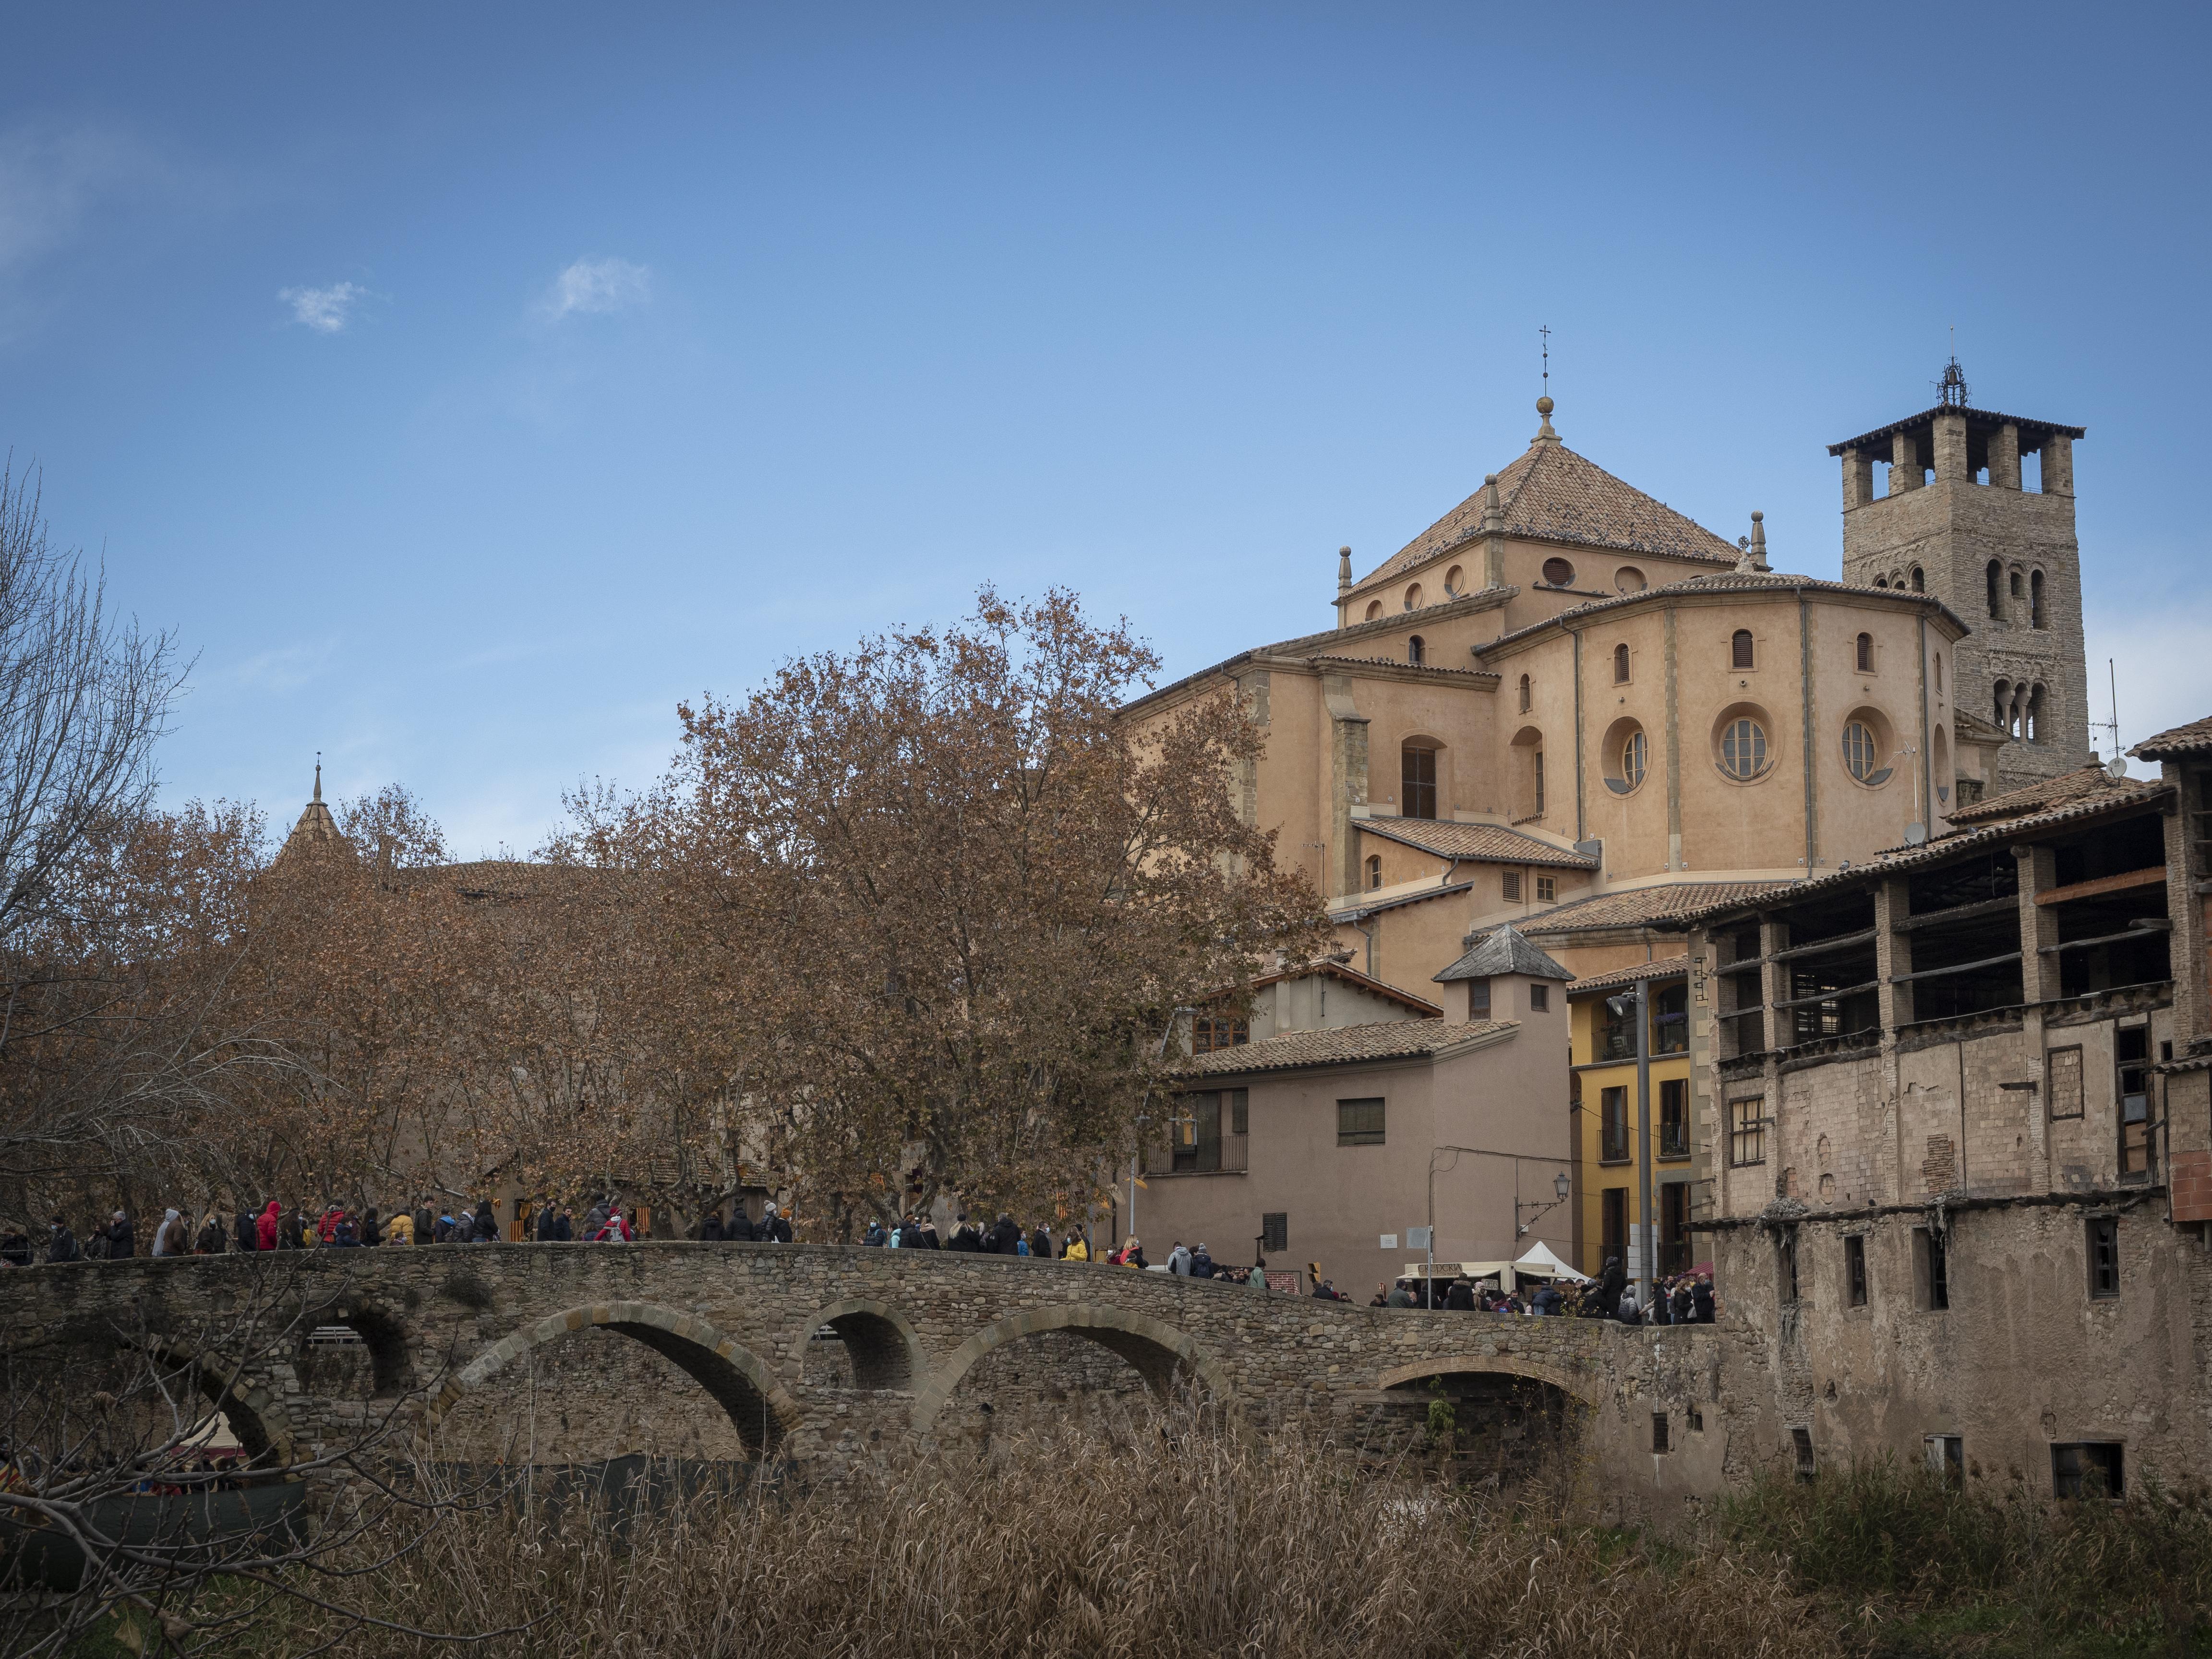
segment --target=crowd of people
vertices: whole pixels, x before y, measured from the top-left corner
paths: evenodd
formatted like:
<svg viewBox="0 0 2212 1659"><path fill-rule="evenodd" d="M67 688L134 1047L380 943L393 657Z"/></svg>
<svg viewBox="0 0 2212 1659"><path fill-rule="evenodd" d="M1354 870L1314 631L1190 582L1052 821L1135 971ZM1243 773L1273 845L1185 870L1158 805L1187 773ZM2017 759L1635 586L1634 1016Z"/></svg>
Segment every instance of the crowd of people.
<svg viewBox="0 0 2212 1659"><path fill-rule="evenodd" d="M1462 1274L1443 1282L1415 1275L1377 1283L1370 1307L1440 1308L1443 1310L1606 1319L1630 1324L1713 1323L1717 1310L1709 1263L1661 1279L1654 1288L1648 1307L1643 1305L1619 1258L1610 1257L1598 1279L1525 1278L1510 1291L1490 1278L1478 1280ZM1316 1270L1314 1295L1323 1297L1334 1292Z"/></svg>

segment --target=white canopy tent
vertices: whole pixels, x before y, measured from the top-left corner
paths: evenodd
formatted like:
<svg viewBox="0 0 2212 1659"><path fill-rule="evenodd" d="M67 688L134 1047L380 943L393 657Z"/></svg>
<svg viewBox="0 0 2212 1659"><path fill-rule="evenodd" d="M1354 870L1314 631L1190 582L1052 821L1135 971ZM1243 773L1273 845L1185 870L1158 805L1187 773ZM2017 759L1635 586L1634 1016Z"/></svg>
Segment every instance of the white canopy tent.
<svg viewBox="0 0 2212 1659"><path fill-rule="evenodd" d="M1540 1241L1513 1264L1516 1275L1551 1279L1569 1279L1587 1283L1587 1276L1581 1274L1559 1258L1547 1245Z"/></svg>

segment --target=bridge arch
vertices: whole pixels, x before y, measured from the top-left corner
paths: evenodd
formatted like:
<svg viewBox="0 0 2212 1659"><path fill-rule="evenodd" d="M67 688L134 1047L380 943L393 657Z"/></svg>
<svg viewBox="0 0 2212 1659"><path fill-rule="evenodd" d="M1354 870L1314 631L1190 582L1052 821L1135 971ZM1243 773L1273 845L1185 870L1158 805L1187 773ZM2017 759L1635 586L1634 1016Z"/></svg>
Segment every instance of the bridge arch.
<svg viewBox="0 0 2212 1659"><path fill-rule="evenodd" d="M798 1332L789 1352L802 1355L814 1332L825 1324L835 1329L843 1342L853 1369L854 1387L864 1389L906 1389L928 1370L928 1355L914 1325L902 1312L877 1299L854 1297L836 1302L812 1315Z"/></svg>
<svg viewBox="0 0 2212 1659"><path fill-rule="evenodd" d="M252 1466L288 1466L295 1461L298 1448L283 1399L264 1383L255 1380L235 1363L213 1351L191 1352L159 1339L146 1343L143 1351L150 1363L190 1377L204 1399L222 1416Z"/></svg>
<svg viewBox="0 0 2212 1659"><path fill-rule="evenodd" d="M1431 1378L1457 1375L1483 1375L1510 1381L1533 1382L1554 1387L1582 1406L1595 1407L1600 1402L1589 1379L1551 1363L1518 1355L1474 1353L1443 1356L1389 1367L1378 1375L1376 1387L1388 1389Z"/></svg>
<svg viewBox="0 0 2212 1659"><path fill-rule="evenodd" d="M749 1450L757 1457L775 1452L804 1417L794 1399L754 1353L701 1318L659 1304L618 1301L570 1308L518 1328L482 1352L445 1383L427 1413L432 1425L463 1399L532 1349L594 1326L617 1330L665 1357L693 1377L722 1407Z"/></svg>
<svg viewBox="0 0 2212 1659"><path fill-rule="evenodd" d="M1108 1304L1076 1304L1034 1309L1001 1320L971 1336L939 1364L917 1392L911 1423L916 1434L927 1432L966 1374L988 1352L1003 1344L1048 1331L1068 1330L1115 1353L1131 1364L1156 1393L1164 1393L1179 1370L1195 1374L1231 1415L1237 1414L1236 1397L1229 1374L1188 1335L1152 1317Z"/></svg>

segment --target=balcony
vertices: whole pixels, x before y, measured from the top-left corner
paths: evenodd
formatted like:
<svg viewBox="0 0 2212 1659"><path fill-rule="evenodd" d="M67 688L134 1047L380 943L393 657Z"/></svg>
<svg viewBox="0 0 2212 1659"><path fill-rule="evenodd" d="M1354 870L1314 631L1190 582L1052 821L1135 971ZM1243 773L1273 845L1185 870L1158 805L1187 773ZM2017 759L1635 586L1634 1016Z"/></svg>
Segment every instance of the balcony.
<svg viewBox="0 0 2212 1659"><path fill-rule="evenodd" d="M1191 1144L1148 1148L1145 1157L1145 1175L1147 1179L1189 1175L1238 1174L1248 1172L1249 1133L1229 1133L1212 1138L1200 1138Z"/></svg>

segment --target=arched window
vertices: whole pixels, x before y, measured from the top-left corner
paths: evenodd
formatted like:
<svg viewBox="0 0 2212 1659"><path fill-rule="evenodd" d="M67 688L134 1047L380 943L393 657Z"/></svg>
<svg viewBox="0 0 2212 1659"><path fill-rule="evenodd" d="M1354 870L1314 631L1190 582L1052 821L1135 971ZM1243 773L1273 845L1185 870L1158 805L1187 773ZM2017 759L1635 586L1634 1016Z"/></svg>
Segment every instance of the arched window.
<svg viewBox="0 0 2212 1659"><path fill-rule="evenodd" d="M1755 779L1766 770L1768 751L1767 737L1759 722L1747 716L1731 720L1722 730L1720 746L1720 764L1724 775L1740 782Z"/></svg>
<svg viewBox="0 0 2212 1659"><path fill-rule="evenodd" d="M1985 571L1986 600L1988 614L1994 618L2002 617L2002 566L1999 561L1992 560L1987 564Z"/></svg>
<svg viewBox="0 0 2212 1659"><path fill-rule="evenodd" d="M1638 728L1628 735L1622 744L1620 763L1622 781L1631 791L1640 786L1648 770L1648 741L1644 732Z"/></svg>
<svg viewBox="0 0 2212 1659"><path fill-rule="evenodd" d="M1366 608L1364 619L1370 622L1380 618L1382 614L1382 603L1378 599L1370 602Z"/></svg>
<svg viewBox="0 0 2212 1659"><path fill-rule="evenodd" d="M1425 642L1422 637L1417 635L1409 637L1407 648L1408 653L1407 660L1411 665L1422 665L1425 662Z"/></svg>
<svg viewBox="0 0 2212 1659"><path fill-rule="evenodd" d="M2008 680L1999 679L1994 684L1994 723L2001 732L2010 732L2012 715L2011 711L2011 684Z"/></svg>
<svg viewBox="0 0 2212 1659"><path fill-rule="evenodd" d="M1925 592L1925 580L1923 568L1916 566L1911 568L1910 574L1910 587L1912 592Z"/></svg>
<svg viewBox="0 0 2212 1659"><path fill-rule="evenodd" d="M2015 568L2009 572L2008 581L2009 598L2019 599L2024 596L2023 575L2021 570Z"/></svg>
<svg viewBox="0 0 2212 1659"><path fill-rule="evenodd" d="M1877 576L1873 585L1878 589L1887 589L1888 585L1887 578L1882 576Z"/></svg>
<svg viewBox="0 0 2212 1659"><path fill-rule="evenodd" d="M1437 817L1437 750L1425 744L1407 742L1401 750L1401 815L1407 817L1432 820Z"/></svg>
<svg viewBox="0 0 2212 1659"><path fill-rule="evenodd" d="M1370 855L1365 861L1366 885L1370 890L1379 889L1382 884L1382 864L1379 855Z"/></svg>
<svg viewBox="0 0 2212 1659"><path fill-rule="evenodd" d="M1613 678L1615 684L1627 684L1630 678L1630 653L1628 646L1624 642L1616 646L1613 652Z"/></svg>
<svg viewBox="0 0 2212 1659"><path fill-rule="evenodd" d="M2045 687L2039 684L2033 687L2027 700L2022 735L2030 743L2039 742L2042 735L2042 720L2045 696Z"/></svg>
<svg viewBox="0 0 2212 1659"><path fill-rule="evenodd" d="M1532 704L1532 684L1530 676L1524 673L1518 679L1518 708L1521 713L1529 713Z"/></svg>
<svg viewBox="0 0 2212 1659"><path fill-rule="evenodd" d="M2048 627L2045 605L2045 575L2039 568L2033 572L2030 578L2031 625L2035 629L2041 629Z"/></svg>
<svg viewBox="0 0 2212 1659"><path fill-rule="evenodd" d="M1857 671L1863 673L1872 673L1874 667L1874 643L1870 634L1863 632L1856 635L1855 659Z"/></svg>
<svg viewBox="0 0 2212 1659"><path fill-rule="evenodd" d="M1731 641L1731 665L1734 669L1748 670L1754 666L1754 650L1753 637L1750 630L1738 629L1733 633Z"/></svg>

